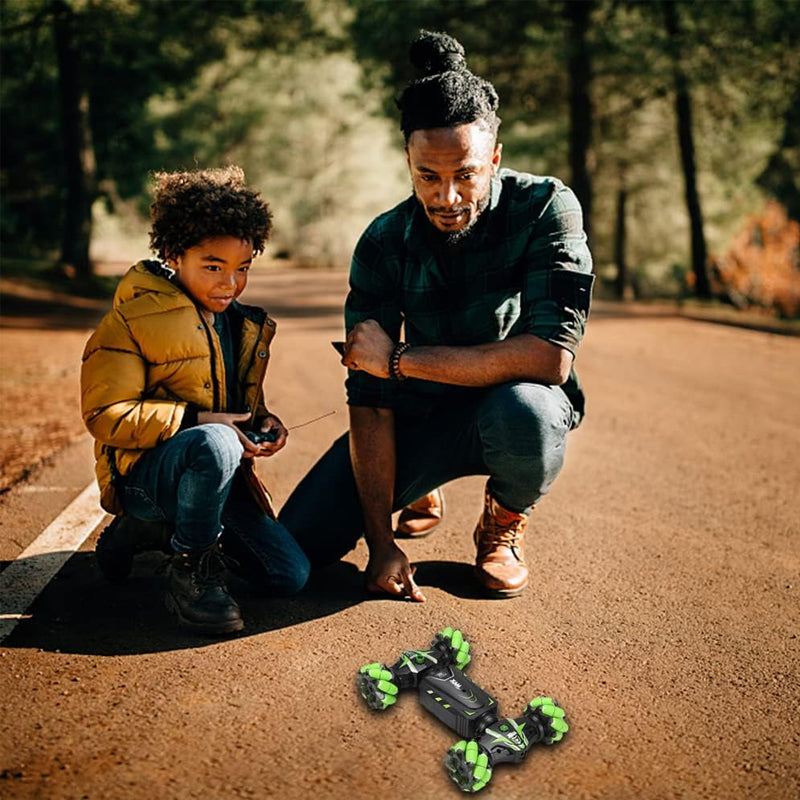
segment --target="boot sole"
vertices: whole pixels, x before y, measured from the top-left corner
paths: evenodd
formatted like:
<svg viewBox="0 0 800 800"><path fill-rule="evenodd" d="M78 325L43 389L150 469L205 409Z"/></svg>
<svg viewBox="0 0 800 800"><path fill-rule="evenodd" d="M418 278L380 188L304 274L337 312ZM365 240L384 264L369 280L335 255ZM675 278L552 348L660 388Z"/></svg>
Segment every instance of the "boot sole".
<svg viewBox="0 0 800 800"><path fill-rule="evenodd" d="M513 597L519 597L528 587L528 585L522 586L518 589L488 589L481 584L484 594L494 600L507 600Z"/></svg>
<svg viewBox="0 0 800 800"><path fill-rule="evenodd" d="M421 532L408 532L399 530L395 531L395 538L405 540L422 539L431 535L434 531L436 527L440 524L441 520L438 520L436 524Z"/></svg>
<svg viewBox="0 0 800 800"><path fill-rule="evenodd" d="M178 625L182 628L197 634L206 635L224 635L238 632L244 629L244 623L242 619L234 619L215 624L205 623L199 623L189 620L182 615L179 607L173 597L169 594L166 594L165 603L168 610L177 617Z"/></svg>
<svg viewBox="0 0 800 800"><path fill-rule="evenodd" d="M415 532L404 529L403 524L398 518L398 524L394 537L407 540L427 538L443 521L445 509L445 502L443 493L440 492L441 503L440 506L441 511L438 518L428 517L424 518L434 520L428 528L420 532Z"/></svg>
<svg viewBox="0 0 800 800"><path fill-rule="evenodd" d="M486 587L482 586L483 591L486 596L493 599L509 599L520 596L527 588L527 585L518 589L512 590L493 590Z"/></svg>
<svg viewBox="0 0 800 800"><path fill-rule="evenodd" d="M476 579L485 595L493 599L508 599L516 597L522 594L528 587L528 581L521 587L514 589L508 589L504 590L500 589L492 589L486 586L481 579L476 568L475 573Z"/></svg>

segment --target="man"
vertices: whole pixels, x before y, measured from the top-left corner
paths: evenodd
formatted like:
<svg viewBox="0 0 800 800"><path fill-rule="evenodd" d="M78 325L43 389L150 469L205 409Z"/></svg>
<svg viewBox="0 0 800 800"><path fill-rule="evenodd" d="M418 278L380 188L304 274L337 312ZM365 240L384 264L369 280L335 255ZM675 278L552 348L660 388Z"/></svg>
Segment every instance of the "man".
<svg viewBox="0 0 800 800"><path fill-rule="evenodd" d="M571 191L558 180L499 169L502 147L497 141L497 95L491 84L467 71L462 46L449 36L424 32L411 46L411 60L425 75L408 85L398 102L414 195L372 222L355 248L345 309L347 335L342 363L350 369L346 383L351 431L334 444L296 489L279 516L316 566L336 560L353 547L363 531L370 553L365 577L368 590L424 600L407 557L397 545L391 523L392 511L406 507L400 522L408 532L431 527L439 515L436 487L468 474L488 474L483 512L474 532L477 580L491 597L519 595L529 581L522 551L523 534L531 508L546 492L562 466L566 436L583 415L583 397L571 364L585 328L593 279L580 206Z"/></svg>

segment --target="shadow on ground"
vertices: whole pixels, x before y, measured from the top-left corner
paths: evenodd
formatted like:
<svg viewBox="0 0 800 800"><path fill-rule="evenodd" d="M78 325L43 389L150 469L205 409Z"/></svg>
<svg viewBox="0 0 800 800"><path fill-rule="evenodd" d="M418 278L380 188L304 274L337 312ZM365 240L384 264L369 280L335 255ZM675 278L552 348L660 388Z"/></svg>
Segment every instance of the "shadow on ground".
<svg viewBox="0 0 800 800"><path fill-rule="evenodd" d="M149 554L138 557L130 578L119 584L111 584L100 573L93 552L81 552L73 556L29 609L30 619L23 620L4 643L3 647L34 648L52 652L107 656L142 654L203 647L216 640L193 635L179 630L163 604L165 576L160 567L166 557L159 554ZM290 598L263 597L243 583L230 582L230 589L240 603L247 627L239 636L249 636L287 627L333 614L369 599L363 590L362 578L356 566L345 562L340 562L316 574L301 594Z"/></svg>
<svg viewBox="0 0 800 800"><path fill-rule="evenodd" d="M55 330L87 330L95 328L111 306L111 301L74 299L71 304L55 299L32 298L12 295L4 292L2 296L2 312L0 316L0 327L14 329Z"/></svg>
<svg viewBox="0 0 800 800"><path fill-rule="evenodd" d="M728 306L705 306L666 301L640 301L624 302L608 300L594 299L592 303L591 316L593 320L614 319L639 320L654 319L680 319L780 335L791 336L800 336L800 321L780 319L757 311L741 311Z"/></svg>
<svg viewBox="0 0 800 800"><path fill-rule="evenodd" d="M215 640L184 632L176 627L163 602L165 577L162 565L167 557L155 553L138 556L129 579L119 584L111 584L100 574L93 551L83 551L73 555L29 610L30 617L19 624L2 646L75 654L111 656L141 654L204 647ZM363 587L363 575L354 564L341 561L313 574L307 586L299 595L288 598L264 597L243 581L231 577L229 588L241 606L247 628L238 636L245 637L276 630L332 615L363 602L386 601L387 597L367 594ZM416 581L422 588L435 587L463 599L480 598L470 564L441 561L417 562Z"/></svg>
<svg viewBox="0 0 800 800"><path fill-rule="evenodd" d="M422 562L414 562L416 567L415 580L420 587L435 587L452 595L464 599L486 599L486 595L481 590L475 578L473 565L459 562L443 561L424 561Z"/></svg>

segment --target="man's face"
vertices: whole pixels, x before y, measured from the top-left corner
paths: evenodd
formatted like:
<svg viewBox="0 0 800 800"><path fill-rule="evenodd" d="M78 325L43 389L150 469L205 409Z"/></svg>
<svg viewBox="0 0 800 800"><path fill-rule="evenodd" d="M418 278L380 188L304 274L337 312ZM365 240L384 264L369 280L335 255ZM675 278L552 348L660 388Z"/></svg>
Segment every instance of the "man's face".
<svg viewBox="0 0 800 800"><path fill-rule="evenodd" d="M242 292L246 286L248 273L253 257L253 250L251 242L230 236L208 237L198 245L188 249L184 254L168 261L171 267L176 270L178 282L207 313L223 313Z"/></svg>
<svg viewBox="0 0 800 800"><path fill-rule="evenodd" d="M499 167L502 145L496 143L494 134L478 121L451 128L439 128L415 131L410 135L406 149L406 155L415 194L432 225L450 239L457 239L472 227L489 202L491 179Z"/></svg>

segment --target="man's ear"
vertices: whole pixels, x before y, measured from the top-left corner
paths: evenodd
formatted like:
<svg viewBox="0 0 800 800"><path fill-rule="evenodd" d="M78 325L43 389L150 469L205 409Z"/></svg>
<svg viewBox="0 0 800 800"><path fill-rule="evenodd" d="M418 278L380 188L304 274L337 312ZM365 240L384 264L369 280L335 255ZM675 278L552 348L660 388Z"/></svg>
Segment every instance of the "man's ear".
<svg viewBox="0 0 800 800"><path fill-rule="evenodd" d="M407 165L410 173L411 170L411 165L410 156L407 144L404 149L404 152Z"/></svg>
<svg viewBox="0 0 800 800"><path fill-rule="evenodd" d="M497 173L501 161L502 153L502 143L496 142L493 153L491 162L492 166L492 173L493 175Z"/></svg>

